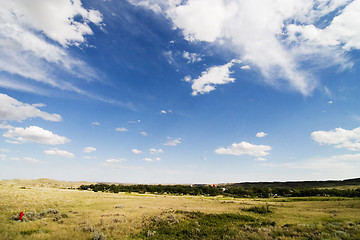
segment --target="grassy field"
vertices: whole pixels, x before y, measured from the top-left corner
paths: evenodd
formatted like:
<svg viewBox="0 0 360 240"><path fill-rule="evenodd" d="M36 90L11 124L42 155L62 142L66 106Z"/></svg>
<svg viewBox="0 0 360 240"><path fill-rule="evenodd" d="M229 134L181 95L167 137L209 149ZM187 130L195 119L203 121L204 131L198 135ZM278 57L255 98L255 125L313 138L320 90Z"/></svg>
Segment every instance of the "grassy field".
<svg viewBox="0 0 360 240"><path fill-rule="evenodd" d="M40 180L18 180L0 181L0 239L360 239L360 199L319 197L305 198L237 199L231 198L195 196L178 196L124 193L107 193L87 191L80 191L67 188L75 188L84 183L70 183L44 179ZM21 211L25 212L24 221L15 220Z"/></svg>

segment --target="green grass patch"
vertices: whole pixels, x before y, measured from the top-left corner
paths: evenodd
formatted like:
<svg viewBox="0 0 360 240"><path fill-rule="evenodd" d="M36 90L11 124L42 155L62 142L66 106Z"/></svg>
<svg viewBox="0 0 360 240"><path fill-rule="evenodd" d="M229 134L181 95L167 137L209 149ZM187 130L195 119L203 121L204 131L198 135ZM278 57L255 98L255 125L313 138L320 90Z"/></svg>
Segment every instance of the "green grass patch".
<svg viewBox="0 0 360 240"><path fill-rule="evenodd" d="M207 214L199 212L190 212L176 211L177 217L182 220L176 221L171 221L167 218L160 218L158 217L149 224L137 237L152 239L238 239L244 227L253 227L255 228L260 227L273 226L275 223L265 219L234 213L211 214Z"/></svg>
<svg viewBox="0 0 360 240"><path fill-rule="evenodd" d="M243 209L243 211L254 212L254 213L263 214L268 214L273 212L270 210L268 205L265 206L255 206L245 209Z"/></svg>
<svg viewBox="0 0 360 240"><path fill-rule="evenodd" d="M26 236L38 233L46 233L50 232L48 230L38 229L27 229L29 230L24 230L20 231L20 234L24 236Z"/></svg>

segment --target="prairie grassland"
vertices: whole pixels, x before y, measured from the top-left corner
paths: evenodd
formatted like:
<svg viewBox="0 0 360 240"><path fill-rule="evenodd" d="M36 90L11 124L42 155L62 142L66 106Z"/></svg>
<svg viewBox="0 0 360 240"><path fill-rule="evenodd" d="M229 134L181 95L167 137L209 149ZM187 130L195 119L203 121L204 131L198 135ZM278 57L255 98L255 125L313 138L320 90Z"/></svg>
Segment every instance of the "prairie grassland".
<svg viewBox="0 0 360 240"><path fill-rule="evenodd" d="M76 183L57 182L43 179L41 183L36 180L28 181L16 180L0 181L0 239L176 239L360 239L360 199L334 198L258 199L239 199L219 197L185 196L153 195L149 194L107 193L66 189L61 187L76 187ZM16 221L13 216L17 216L22 210L25 214L25 221Z"/></svg>

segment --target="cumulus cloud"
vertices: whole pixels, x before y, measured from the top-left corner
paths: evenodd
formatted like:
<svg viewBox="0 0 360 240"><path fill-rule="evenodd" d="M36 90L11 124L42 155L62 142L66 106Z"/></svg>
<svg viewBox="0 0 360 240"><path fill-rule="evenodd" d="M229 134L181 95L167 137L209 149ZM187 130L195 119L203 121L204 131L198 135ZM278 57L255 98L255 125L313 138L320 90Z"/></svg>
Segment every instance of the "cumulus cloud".
<svg viewBox="0 0 360 240"><path fill-rule="evenodd" d="M30 126L26 128L16 127L14 127L10 129L5 133L3 135L4 137L12 139L13 140L9 140L13 143L36 143L50 145L55 145L64 144L70 142L70 139L65 138L67 137L57 135L48 130L42 129L41 127L35 126Z"/></svg>
<svg viewBox="0 0 360 240"><path fill-rule="evenodd" d="M233 143L230 147L226 148L222 147L215 150L215 153L220 154L237 155L235 156L248 155L258 157L262 157L268 155L270 150L273 149L269 146L265 145L256 145L246 142L242 141L244 142L237 143ZM259 159L257 160L263 160L263 158Z"/></svg>
<svg viewBox="0 0 360 240"><path fill-rule="evenodd" d="M225 84L236 81L235 80L235 78L230 77L231 72L230 69L233 65L233 64L237 60L233 60L228 63L224 65L218 66L214 66L207 69L206 71L202 72L202 74L199 78L192 80L192 91L193 89L192 95L195 96L198 94L203 94L215 90L215 86ZM187 81L191 81L189 78Z"/></svg>
<svg viewBox="0 0 360 240"><path fill-rule="evenodd" d="M96 74L93 69L80 60L72 58L68 53L68 46L78 46L86 41L84 36L94 34L89 25L94 24L100 26L102 21L102 17L99 11L84 9L80 0L66 0L62 1L52 0L45 1L39 0L30 1L15 0L13 1L2 1L0 12L0 47L1 51L0 60L0 71L7 74L8 79L0 78L0 85L4 87L14 88L23 91L37 92L35 88L28 84L20 84L29 82L29 80L62 90L74 91L81 94L87 94L75 86L70 82L56 77L54 72L58 69L78 77L85 79L92 79L96 78Z"/></svg>
<svg viewBox="0 0 360 240"><path fill-rule="evenodd" d="M164 150L162 149L149 148L151 149L149 150L151 154L155 154L164 153Z"/></svg>
<svg viewBox="0 0 360 240"><path fill-rule="evenodd" d="M143 152L141 150L135 149L130 150L135 154L140 154Z"/></svg>
<svg viewBox="0 0 360 240"><path fill-rule="evenodd" d="M188 60L188 63L192 63L199 62L202 60L199 54L194 53L190 53L186 51L183 52L183 57Z"/></svg>
<svg viewBox="0 0 360 240"><path fill-rule="evenodd" d="M116 128L115 130L119 132L126 132L129 130L123 127L120 128Z"/></svg>
<svg viewBox="0 0 360 240"><path fill-rule="evenodd" d="M182 138L175 138L175 139L170 137L166 138L168 139L166 143L163 145L170 146L175 146L181 143L183 140Z"/></svg>
<svg viewBox="0 0 360 240"><path fill-rule="evenodd" d="M39 117L49 121L61 121L62 119L60 115L56 114L51 114L42 111L37 108L39 107L43 107L43 104L36 104L30 105L32 104L23 103L5 94L0 93L0 103L1 101L0 110L0 120L14 120L21 121L30 118Z"/></svg>
<svg viewBox="0 0 360 240"><path fill-rule="evenodd" d="M158 157L154 158L143 158L144 161L151 162L159 161L162 160Z"/></svg>
<svg viewBox="0 0 360 240"><path fill-rule="evenodd" d="M341 128L336 128L335 130L325 131L315 131L311 133L312 139L320 144L335 145L336 148L345 148L349 150L356 151L360 151L360 128L356 128L352 130L348 130Z"/></svg>
<svg viewBox="0 0 360 240"><path fill-rule="evenodd" d="M56 148L52 148L54 149L45 150L44 152L46 155L62 157L71 158L75 157L74 156L74 154L70 152L63 150L62 150Z"/></svg>
<svg viewBox="0 0 360 240"><path fill-rule="evenodd" d="M255 137L262 138L268 135L268 134L263 132L259 132L255 135L257 136Z"/></svg>
<svg viewBox="0 0 360 240"><path fill-rule="evenodd" d="M92 147L85 147L83 150L84 153L90 153L96 151L96 148Z"/></svg>
<svg viewBox="0 0 360 240"><path fill-rule="evenodd" d="M171 20L174 28L180 29L183 33L185 39L192 42L206 42L226 48L234 53L240 59L249 63L261 72L266 82L272 85L283 85L284 82L293 89L305 95L309 95L319 84L314 76L309 72L303 70L303 64L311 65L322 68L326 68L330 66L340 66L340 69L351 67L352 63L345 54L352 49L360 49L360 24L358 20L358 14L360 10L360 0L326 0L322 1L310 0L299 1L295 0L280 0L276 1L260 0L245 0L241 1L231 0L199 0L175 1L131 0L137 4L147 2L141 6L157 8L156 13L161 13Z"/></svg>

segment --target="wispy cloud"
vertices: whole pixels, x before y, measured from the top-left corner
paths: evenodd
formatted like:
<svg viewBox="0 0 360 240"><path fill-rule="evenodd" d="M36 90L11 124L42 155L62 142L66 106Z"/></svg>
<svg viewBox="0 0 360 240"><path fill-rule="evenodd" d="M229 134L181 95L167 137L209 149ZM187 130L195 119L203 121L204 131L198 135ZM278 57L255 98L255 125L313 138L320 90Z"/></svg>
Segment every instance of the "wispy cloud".
<svg viewBox="0 0 360 240"><path fill-rule="evenodd" d="M96 70L80 59L74 57L70 52L70 47L86 47L86 36L94 34L92 28L97 27L102 29L103 23L103 18L100 12L96 10L88 10L83 7L80 0L73 1L69 0L60 1L52 0L48 0L45 5L40 1L35 1L30 4L25 1L11 1L3 2L0 11L0 48L2 49L0 57L0 86L11 89L45 95L49 95L48 91L57 90L74 92L92 99L120 106L136 112L137 108L133 103L109 99L87 91L75 85L73 79L81 79L87 82L100 81L100 77ZM59 77L57 72L62 71L68 77ZM53 9L58 9L60 14L53 14Z"/></svg>
<svg viewBox="0 0 360 240"><path fill-rule="evenodd" d="M44 162L34 158L29 157L26 157L22 158L22 161L29 163L38 164L40 164L44 163Z"/></svg>
<svg viewBox="0 0 360 240"><path fill-rule="evenodd" d="M295 162L291 162L279 164L275 164L265 163L261 166L267 167L271 167L291 169L303 169L319 171L327 173L330 171L333 173L339 173L343 171L345 174L345 176L351 172L356 172L360 166L359 162L360 160L360 154L345 154L341 155L335 155L327 157L317 157L303 160Z"/></svg>
<svg viewBox="0 0 360 240"><path fill-rule="evenodd" d="M360 0L347 0L341 1L330 0L322 1L272 1L262 0L258 1L246 0L242 1L208 0L191 0L183 2L172 1L130 0L136 5L149 8L158 14L163 14L172 21L173 27L181 30L186 40L194 43L199 42L207 42L227 49L244 61L249 63L261 72L267 84L282 86L285 79L289 87L305 95L309 95L319 85L318 80L310 71L304 71L302 67L304 63L323 68L331 66L337 66L341 69L350 68L353 64L346 53L353 49L360 49L359 39L360 35L360 24L357 20L357 14L360 10ZM210 85L206 87L209 91L213 90ZM249 69L248 64L241 69ZM331 18L330 14L335 17Z"/></svg>
<svg viewBox="0 0 360 240"><path fill-rule="evenodd" d="M64 150L56 149L58 148L54 148L52 149L46 150L43 152L47 155L61 157L69 158L73 158L74 156L74 154L70 152Z"/></svg>
<svg viewBox="0 0 360 240"><path fill-rule="evenodd" d="M94 147L85 147L83 150L84 153L90 153L96 151L96 148Z"/></svg>
<svg viewBox="0 0 360 240"><path fill-rule="evenodd" d="M116 164L126 162L126 160L122 158L114 159L116 158L112 158L105 160L105 163L108 164Z"/></svg>
<svg viewBox="0 0 360 240"><path fill-rule="evenodd" d="M67 51L67 46L78 46L86 41L84 36L94 34L90 27L90 23L100 26L102 21L102 17L99 11L84 9L80 1L69 1L71 0L60 1L50 0L45 4L39 1L30 3L22 1L16 1L4 2L0 11L0 33L2 53L0 57L0 70L9 74L18 76L20 80L25 81L29 79L55 88L83 93L83 91L74 86L71 82L60 79L55 76L54 71L57 67L77 77L89 80L94 78L96 74L93 69L80 60L70 57ZM61 9L61 14L53 14L53 9Z"/></svg>
<svg viewBox="0 0 360 240"><path fill-rule="evenodd" d="M148 136L148 133L144 131L141 131L140 134L144 136Z"/></svg>
<svg viewBox="0 0 360 240"><path fill-rule="evenodd" d="M154 162L162 160L158 157L154 158L143 158L144 161L149 162Z"/></svg>
<svg viewBox="0 0 360 240"><path fill-rule="evenodd" d="M129 130L124 127L120 127L115 129L115 130L119 132L126 132Z"/></svg>
<svg viewBox="0 0 360 240"><path fill-rule="evenodd" d="M39 105L23 103L5 94L0 94L0 103L1 101L0 110L0 120L12 120L21 121L26 119L31 118L39 117L49 121L61 121L62 117L58 114L50 114L46 112L44 112L38 109L38 107L42 107L45 105Z"/></svg>

